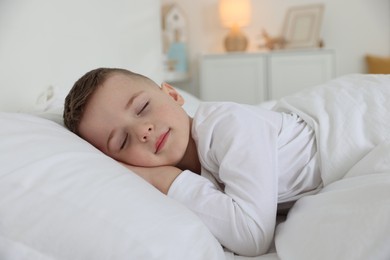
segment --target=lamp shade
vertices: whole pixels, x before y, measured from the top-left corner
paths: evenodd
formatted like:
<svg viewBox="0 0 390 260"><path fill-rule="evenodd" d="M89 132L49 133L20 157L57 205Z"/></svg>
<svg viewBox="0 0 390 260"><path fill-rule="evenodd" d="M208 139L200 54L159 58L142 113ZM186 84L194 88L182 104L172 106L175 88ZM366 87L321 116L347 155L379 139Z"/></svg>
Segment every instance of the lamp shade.
<svg viewBox="0 0 390 260"><path fill-rule="evenodd" d="M219 0L219 9L220 19L223 26L230 28L234 26L240 27L245 26L249 24L251 19L251 0Z"/></svg>

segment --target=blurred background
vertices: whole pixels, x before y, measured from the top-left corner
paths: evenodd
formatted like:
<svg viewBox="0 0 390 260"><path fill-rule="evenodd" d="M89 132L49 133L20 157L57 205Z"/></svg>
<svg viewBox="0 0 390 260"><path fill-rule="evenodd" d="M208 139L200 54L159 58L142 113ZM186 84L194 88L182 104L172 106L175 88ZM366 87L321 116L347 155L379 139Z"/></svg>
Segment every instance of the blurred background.
<svg viewBox="0 0 390 260"><path fill-rule="evenodd" d="M27 87L37 91L51 85L67 90L79 76L88 70L98 66L123 67L145 74L158 82L167 81L198 96L200 87L199 66L202 55L214 54L229 55L225 48L224 39L231 28L226 28L226 21L221 18L221 0L111 0L98 0L94 1L80 0L57 1L49 0L0 0L0 87L3 91L1 95L17 99L20 89ZM250 0L249 16L239 29L245 34L248 43L244 53L271 52L264 46L264 29L271 38L283 36L287 11L292 7L319 4L324 7L318 31L322 46L315 47L333 51L335 60L334 77L351 73L367 73L365 55L390 56L390 0L325 0L321 1L305 0ZM132 8L142 9L138 16L128 15ZM140 22L145 29L139 33Z"/></svg>
<svg viewBox="0 0 390 260"><path fill-rule="evenodd" d="M324 9L320 31L320 36L323 41L325 49L335 50L335 75L339 76L351 73L365 73L367 70L364 57L368 54L374 54L380 56L390 56L390 0L376 0L372 1L362 0L325 0L321 1L315 0L251 0L251 22L242 29L249 39L248 51L259 51L257 46L261 43L261 33L263 28L272 36L280 36L283 30L286 13L290 7L315 4L322 4ZM162 0L162 4L176 3L181 7L188 20L188 44L191 75L198 75L198 58L201 53L223 52L223 39L229 30L223 27L219 18L219 0L199 0L195 1L187 0ZM196 77L182 85L189 85L191 90L196 91L197 80Z"/></svg>

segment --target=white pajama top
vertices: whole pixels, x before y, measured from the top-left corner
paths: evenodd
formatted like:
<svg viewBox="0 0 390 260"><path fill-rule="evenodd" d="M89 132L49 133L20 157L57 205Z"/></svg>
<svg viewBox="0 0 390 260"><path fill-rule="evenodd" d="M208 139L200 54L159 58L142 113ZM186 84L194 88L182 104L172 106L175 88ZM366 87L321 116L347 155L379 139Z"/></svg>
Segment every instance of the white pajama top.
<svg viewBox="0 0 390 260"><path fill-rule="evenodd" d="M181 202L198 215L213 234L224 247L238 254L250 256L262 254L266 252L273 238L278 203L293 201L304 194L315 190L322 185L317 159L317 152L314 131L302 120L297 115L275 112L257 106L243 105L232 103L201 103L193 119L192 128L192 135L197 145L199 159L202 167L201 176L187 170L182 172L171 185L167 195Z"/></svg>

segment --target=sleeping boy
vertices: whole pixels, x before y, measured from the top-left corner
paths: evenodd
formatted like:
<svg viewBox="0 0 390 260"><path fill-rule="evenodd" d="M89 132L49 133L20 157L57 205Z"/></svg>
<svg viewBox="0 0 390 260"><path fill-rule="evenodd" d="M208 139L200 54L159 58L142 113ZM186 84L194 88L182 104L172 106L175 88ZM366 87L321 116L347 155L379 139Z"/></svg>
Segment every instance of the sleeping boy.
<svg viewBox="0 0 390 260"><path fill-rule="evenodd" d="M194 117L188 116L182 107L184 100L174 88L164 82L160 87L149 78L124 69L108 68L98 68L87 73L76 82L65 100L64 123L69 129L89 142L106 154L120 162L165 194L182 203L200 217L212 233L225 248L240 255L253 256L266 253L273 239L278 204L293 202L304 195L317 192L322 186L315 136L313 129L295 114L270 111L260 107L226 102L209 102L201 103Z"/></svg>

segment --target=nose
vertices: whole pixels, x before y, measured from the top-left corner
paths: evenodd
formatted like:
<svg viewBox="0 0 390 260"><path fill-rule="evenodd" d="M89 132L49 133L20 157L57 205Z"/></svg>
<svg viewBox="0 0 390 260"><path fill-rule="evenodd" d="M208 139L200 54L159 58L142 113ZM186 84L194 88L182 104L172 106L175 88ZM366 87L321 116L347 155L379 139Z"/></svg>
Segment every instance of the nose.
<svg viewBox="0 0 390 260"><path fill-rule="evenodd" d="M140 141L143 142L147 142L149 140L151 132L153 131L153 126L150 124L146 124L138 127L137 132L138 132L137 135L138 136Z"/></svg>

